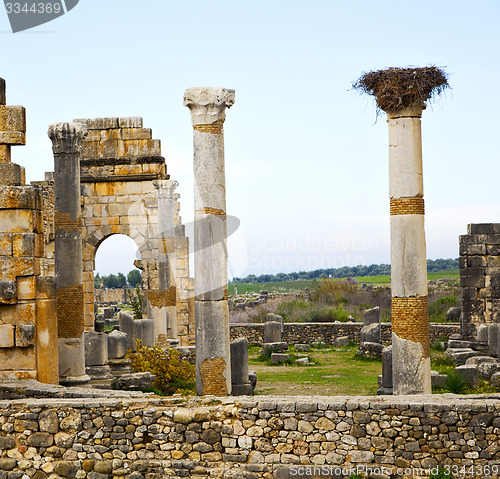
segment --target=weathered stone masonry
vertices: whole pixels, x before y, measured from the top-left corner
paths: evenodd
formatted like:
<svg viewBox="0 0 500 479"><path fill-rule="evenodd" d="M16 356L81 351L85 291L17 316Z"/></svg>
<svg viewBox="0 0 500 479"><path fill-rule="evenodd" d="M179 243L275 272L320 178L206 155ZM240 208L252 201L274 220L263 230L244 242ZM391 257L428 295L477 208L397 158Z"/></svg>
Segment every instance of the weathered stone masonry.
<svg viewBox="0 0 500 479"><path fill-rule="evenodd" d="M469 224L468 229L468 234L459 236L460 246L460 278L462 290L462 334L468 339L476 336L478 327L482 324L489 324L500 323L500 224Z"/></svg>
<svg viewBox="0 0 500 479"><path fill-rule="evenodd" d="M385 476L376 477L404 478L417 477L397 472L409 467L426 469L446 465L499 467L500 453L500 401L491 398L450 396L441 397L415 396L405 401L400 397L318 397L313 399L285 397L206 399L194 398L183 404L176 404L177 399L144 398L120 399L42 399L4 400L0 402L0 476L42 479L49 477L71 477L101 479L118 476L132 479L172 477L246 479L284 477L287 470L299 464L345 468L367 465L373 468L384 466Z"/></svg>
<svg viewBox="0 0 500 479"><path fill-rule="evenodd" d="M25 173L23 167L11 162L11 146L25 144L26 121L24 108L20 106L6 106L5 81L0 78L0 365L0 379L26 379L31 378L50 383L58 383L57 358L57 327L55 313L55 288L53 277L45 276L43 263L46 234L44 230L43 213L45 205L45 197L40 186L25 185Z"/></svg>

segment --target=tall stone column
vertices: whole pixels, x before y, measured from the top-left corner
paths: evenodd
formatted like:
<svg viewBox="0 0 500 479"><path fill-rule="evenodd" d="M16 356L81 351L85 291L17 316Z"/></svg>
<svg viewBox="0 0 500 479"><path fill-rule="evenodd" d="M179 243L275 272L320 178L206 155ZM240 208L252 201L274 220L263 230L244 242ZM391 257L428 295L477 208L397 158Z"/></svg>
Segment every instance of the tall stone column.
<svg viewBox="0 0 500 479"><path fill-rule="evenodd" d="M391 230L391 282L392 298L393 390L394 394L431 394L429 321L427 289L427 271L424 214L421 132L421 113L425 107L424 103L386 114L389 127L389 175Z"/></svg>
<svg viewBox="0 0 500 479"><path fill-rule="evenodd" d="M223 126L225 118L225 110L234 104L234 90L219 88L192 88L185 91L184 105L190 108L194 133L195 220L194 234L195 276L196 381L198 394L228 395L231 391L231 374L228 293L226 201Z"/></svg>
<svg viewBox="0 0 500 479"><path fill-rule="evenodd" d="M176 294L177 296L176 279L176 246L175 223L176 204L175 199L175 190L178 185L178 181L168 180L155 180L153 183L158 193L159 244L159 287L160 291L165 291L165 300L163 308L164 325L155 325L155 338L160 334L165 334L168 339L177 339L177 315L176 311L177 305Z"/></svg>
<svg viewBox="0 0 500 479"><path fill-rule="evenodd" d="M59 123L49 126L48 135L51 140L54 156L55 236L56 305L58 328L59 369L60 383L66 385L77 385L88 382L90 378L85 373L85 360L83 335L84 327L83 279L82 262L82 227L80 181L80 150L82 141L88 131L86 126L79 123Z"/></svg>

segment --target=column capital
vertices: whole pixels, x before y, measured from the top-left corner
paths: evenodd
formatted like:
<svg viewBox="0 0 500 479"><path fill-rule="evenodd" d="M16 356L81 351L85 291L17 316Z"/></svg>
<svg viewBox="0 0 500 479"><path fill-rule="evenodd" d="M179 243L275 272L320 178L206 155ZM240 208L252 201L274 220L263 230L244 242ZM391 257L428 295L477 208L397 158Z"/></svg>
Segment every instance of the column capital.
<svg viewBox="0 0 500 479"><path fill-rule="evenodd" d="M225 109L230 107L234 104L235 92L234 90L216 87L197 87L187 89L184 95L184 106L187 106L191 112L192 122L193 126L202 125L210 125L218 122L223 123L225 119Z"/></svg>
<svg viewBox="0 0 500 479"><path fill-rule="evenodd" d="M386 112L388 121L391 120L401 118L421 118L422 113L426 106L425 102L421 102L421 103L410 106L412 107L403 108L399 110L395 111Z"/></svg>
<svg viewBox="0 0 500 479"><path fill-rule="evenodd" d="M174 199L174 193L179 184L177 181L171 180L154 180L153 183L154 187L158 190L158 194L160 198L165 199Z"/></svg>
<svg viewBox="0 0 500 479"><path fill-rule="evenodd" d="M88 129L87 125L80 123L73 123L66 122L62 123L51 124L48 130L48 135L52 142L52 147L54 155L69 154L74 154L78 153L81 147L82 141L88 134Z"/></svg>

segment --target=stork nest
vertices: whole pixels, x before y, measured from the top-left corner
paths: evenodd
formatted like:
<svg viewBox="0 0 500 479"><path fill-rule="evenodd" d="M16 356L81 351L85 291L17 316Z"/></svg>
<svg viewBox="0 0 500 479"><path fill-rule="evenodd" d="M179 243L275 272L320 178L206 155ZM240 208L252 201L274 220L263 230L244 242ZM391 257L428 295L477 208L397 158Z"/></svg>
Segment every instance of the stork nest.
<svg viewBox="0 0 500 479"><path fill-rule="evenodd" d="M391 113L424 103L428 100L436 97L449 87L447 75L442 69L434 66L419 68L392 68L364 73L357 81L352 84L353 88L367 94L373 95L376 99L377 108L386 112Z"/></svg>

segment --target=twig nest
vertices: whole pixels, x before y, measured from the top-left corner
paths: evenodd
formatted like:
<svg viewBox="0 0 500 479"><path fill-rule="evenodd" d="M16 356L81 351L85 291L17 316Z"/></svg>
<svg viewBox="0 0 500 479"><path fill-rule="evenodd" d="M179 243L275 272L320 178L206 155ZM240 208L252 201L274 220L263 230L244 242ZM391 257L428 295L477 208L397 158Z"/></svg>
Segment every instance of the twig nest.
<svg viewBox="0 0 500 479"><path fill-rule="evenodd" d="M419 68L392 68L364 73L357 81L353 83L353 89L375 96L378 109L391 113L404 109L424 104L427 100L437 96L449 87L447 75L442 69L434 66Z"/></svg>

